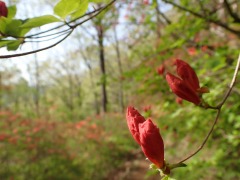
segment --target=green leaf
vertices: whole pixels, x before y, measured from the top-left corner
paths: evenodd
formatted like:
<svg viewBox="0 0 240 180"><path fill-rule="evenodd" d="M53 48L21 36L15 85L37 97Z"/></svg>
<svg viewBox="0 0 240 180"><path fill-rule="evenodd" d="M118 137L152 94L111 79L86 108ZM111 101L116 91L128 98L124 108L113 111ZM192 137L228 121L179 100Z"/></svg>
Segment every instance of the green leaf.
<svg viewBox="0 0 240 180"><path fill-rule="evenodd" d="M63 19L64 19L69 15L77 10L79 6L79 0L62 0L58 2L54 8L54 13Z"/></svg>
<svg viewBox="0 0 240 180"><path fill-rule="evenodd" d="M4 47L8 44L14 41L10 40L0 40L0 48L3 47Z"/></svg>
<svg viewBox="0 0 240 180"><path fill-rule="evenodd" d="M109 0L89 0L89 2L96 3L109 3L111 1Z"/></svg>
<svg viewBox="0 0 240 180"><path fill-rule="evenodd" d="M175 179L174 179L168 176L164 176L166 177L162 178L162 180L177 180Z"/></svg>
<svg viewBox="0 0 240 180"><path fill-rule="evenodd" d="M18 49L19 45L23 42L22 39L18 39L20 40L0 40L0 48L3 47L7 46L7 50L12 51L16 51L14 50Z"/></svg>
<svg viewBox="0 0 240 180"><path fill-rule="evenodd" d="M2 33L7 35L8 36L18 37L19 36L24 36L29 30L30 29L25 30L21 30L20 27L22 24L22 20L14 19L5 18L1 17L0 20L0 30Z"/></svg>
<svg viewBox="0 0 240 180"><path fill-rule="evenodd" d="M21 20L13 19L9 21L7 21L7 24L5 32L7 35L14 36L19 36L21 32L20 28L18 28L22 25L22 21Z"/></svg>
<svg viewBox="0 0 240 180"><path fill-rule="evenodd" d="M78 9L71 15L71 19L73 20L83 15L86 11L88 7L88 0L81 0L79 4Z"/></svg>
<svg viewBox="0 0 240 180"><path fill-rule="evenodd" d="M163 180L169 180L169 178L170 177L166 176L161 179Z"/></svg>
<svg viewBox="0 0 240 180"><path fill-rule="evenodd" d="M16 40L9 42L7 45L7 50L9 51L13 50L17 50L19 46L22 42L22 40Z"/></svg>
<svg viewBox="0 0 240 180"><path fill-rule="evenodd" d="M33 28L38 27L51 23L56 22L60 22L60 20L54 16L50 15L43 15L45 16L41 16L29 19L28 21L21 26L21 28Z"/></svg>
<svg viewBox="0 0 240 180"><path fill-rule="evenodd" d="M7 22L5 17L1 17L0 20L0 32L1 32L5 34Z"/></svg>
<svg viewBox="0 0 240 180"><path fill-rule="evenodd" d="M16 6L15 5L13 6L9 6L8 9L8 18L12 19L13 18L15 17L17 10Z"/></svg>

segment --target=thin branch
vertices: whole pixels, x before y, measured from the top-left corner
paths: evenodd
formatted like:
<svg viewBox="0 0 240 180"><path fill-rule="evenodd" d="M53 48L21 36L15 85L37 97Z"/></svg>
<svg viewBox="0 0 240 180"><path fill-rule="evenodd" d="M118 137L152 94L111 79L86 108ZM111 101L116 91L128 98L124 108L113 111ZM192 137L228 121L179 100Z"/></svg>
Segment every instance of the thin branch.
<svg viewBox="0 0 240 180"><path fill-rule="evenodd" d="M58 26L52 28L45 31L44 31L34 34L29 35L24 38L32 38L34 36L38 36L38 35L46 33L60 28L66 25L65 23L63 24L62 24ZM95 9L95 10L85 14L81 16L80 17L73 20L68 23L72 23L86 16L88 16L95 13L96 12L101 10L102 8L102 7L98 9Z"/></svg>
<svg viewBox="0 0 240 180"><path fill-rule="evenodd" d="M240 31L238 31L229 27L228 25L220 21L216 20L213 19L208 16L205 16L198 13L189 9L179 5L173 2L166 0L162 0L166 3L168 3L176 7L181 10L188 12L195 16L210 22L215 24L229 31L229 32L233 32L231 33L235 34L240 37Z"/></svg>
<svg viewBox="0 0 240 180"><path fill-rule="evenodd" d="M234 85L236 82L237 77L240 66L240 53L238 59L237 64L235 70L234 75L229 88L225 96L222 101L217 107L221 108L229 96L234 86Z"/></svg>
<svg viewBox="0 0 240 180"><path fill-rule="evenodd" d="M92 15L88 18L78 23L71 27L73 27L74 28L84 23L89 20L94 18L95 17L103 11L112 5L116 0L114 0L112 1L101 9L100 11L93 15Z"/></svg>
<svg viewBox="0 0 240 180"><path fill-rule="evenodd" d="M57 33L59 34L55 34L56 36L46 39L40 40L26 40L23 42L35 42L33 43L37 42L41 43L39 42L44 42L59 38L60 37L69 33L70 32L64 31L66 32L62 32L61 34Z"/></svg>
<svg viewBox="0 0 240 180"><path fill-rule="evenodd" d="M224 4L231 17L234 19L234 22L240 23L240 17L239 19L238 14L233 12L231 6L227 0L224 0Z"/></svg>
<svg viewBox="0 0 240 180"><path fill-rule="evenodd" d="M52 36L59 34L65 33L66 32L72 29L70 28L63 30L58 32L45 35L39 36L33 37L35 36L31 37L27 37L27 36L23 38L28 39L38 39L47 37Z"/></svg>
<svg viewBox="0 0 240 180"><path fill-rule="evenodd" d="M200 151L201 151L209 138L214 129L214 128L218 121L220 115L221 109L218 109L216 117L214 122L210 130L202 143L200 147L199 145L199 147L195 152L191 154L187 157L176 164L180 164L184 162L189 159L195 155Z"/></svg>
<svg viewBox="0 0 240 180"><path fill-rule="evenodd" d="M49 49L57 45L63 41L72 33L74 29L72 29L67 35L57 42L49 46L39 49L33 51L29 51L24 53L15 54L11 55L4 55L0 56L0 60L2 58L11 58L16 57L23 56L35 53Z"/></svg>

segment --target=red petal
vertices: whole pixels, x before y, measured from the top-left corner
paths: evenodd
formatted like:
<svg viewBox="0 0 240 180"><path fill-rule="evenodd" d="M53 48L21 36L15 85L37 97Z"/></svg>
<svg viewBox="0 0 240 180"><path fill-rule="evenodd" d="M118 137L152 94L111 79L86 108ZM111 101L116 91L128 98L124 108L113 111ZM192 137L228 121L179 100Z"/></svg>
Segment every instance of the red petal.
<svg viewBox="0 0 240 180"><path fill-rule="evenodd" d="M170 73L167 73L166 75L166 79L170 87L173 92L174 93L179 97L195 104L198 105L201 101L198 95L194 89L187 83L179 78L175 76Z"/></svg>
<svg viewBox="0 0 240 180"><path fill-rule="evenodd" d="M158 167L161 168L163 167L164 163L164 145L163 140L160 134L159 130L156 125L154 125L152 121L149 119L143 123L139 125L140 139L141 146L142 150L147 158Z"/></svg>
<svg viewBox="0 0 240 180"><path fill-rule="evenodd" d="M127 121L128 127L132 135L136 142L140 145L139 134L139 124L144 122L145 120L145 118L133 107L129 106L127 109L126 117Z"/></svg>
<svg viewBox="0 0 240 180"><path fill-rule="evenodd" d="M194 90L196 90L200 88L199 84L199 80L195 72L189 64L179 59L178 58L175 62L175 63L177 67L177 73L182 79L190 84L190 86L192 86Z"/></svg>

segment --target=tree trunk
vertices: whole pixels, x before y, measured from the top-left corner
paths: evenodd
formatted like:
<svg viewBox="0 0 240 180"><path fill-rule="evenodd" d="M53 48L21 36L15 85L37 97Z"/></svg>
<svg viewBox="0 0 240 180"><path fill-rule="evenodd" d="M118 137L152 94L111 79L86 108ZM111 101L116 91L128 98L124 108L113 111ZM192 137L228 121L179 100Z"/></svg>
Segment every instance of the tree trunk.
<svg viewBox="0 0 240 180"><path fill-rule="evenodd" d="M124 99L123 84L123 74L122 65L120 53L119 45L116 29L116 27L114 27L114 34L115 44L116 42L115 47L117 55L117 59L119 71L119 101L121 109L121 112L124 112Z"/></svg>
<svg viewBox="0 0 240 180"><path fill-rule="evenodd" d="M96 27L97 29L98 37L99 53L100 67L102 75L101 79L102 81L101 80L102 97L102 109L104 113L107 112L107 98L106 81L106 77L105 64L104 47L103 42L104 38L104 34L102 25L101 23Z"/></svg>
<svg viewBox="0 0 240 180"><path fill-rule="evenodd" d="M35 69L36 67L35 71L36 69L35 76L35 82L36 80L35 89L34 98L35 108L36 114L39 119L40 115L40 106L39 102L40 96L40 87L39 72L39 66L37 56L37 54L35 54Z"/></svg>

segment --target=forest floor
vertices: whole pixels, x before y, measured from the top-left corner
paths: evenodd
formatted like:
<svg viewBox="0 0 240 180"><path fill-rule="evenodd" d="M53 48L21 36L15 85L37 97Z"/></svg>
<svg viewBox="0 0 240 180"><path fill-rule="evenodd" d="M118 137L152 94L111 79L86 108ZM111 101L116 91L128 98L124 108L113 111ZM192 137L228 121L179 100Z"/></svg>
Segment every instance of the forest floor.
<svg viewBox="0 0 240 180"><path fill-rule="evenodd" d="M151 175L148 176L147 173L149 170L149 166L151 163L145 159L145 158L141 150L139 152L139 150L133 153L133 157L130 157L129 160L125 161L125 163L117 169L108 174L108 178L105 179L107 180L159 180L160 178L159 174Z"/></svg>

